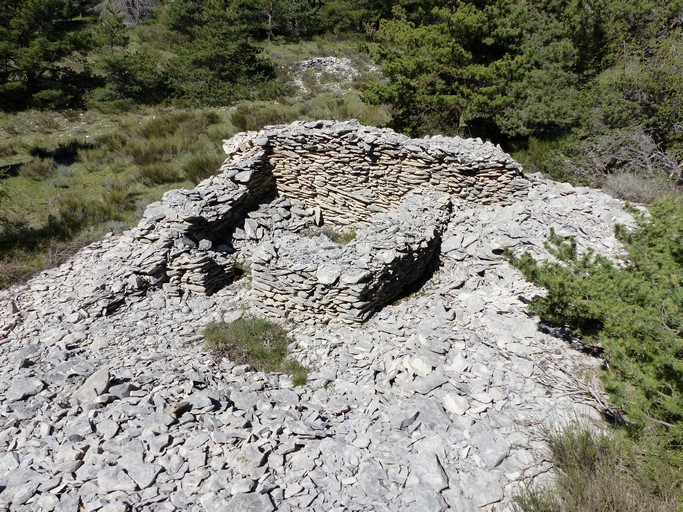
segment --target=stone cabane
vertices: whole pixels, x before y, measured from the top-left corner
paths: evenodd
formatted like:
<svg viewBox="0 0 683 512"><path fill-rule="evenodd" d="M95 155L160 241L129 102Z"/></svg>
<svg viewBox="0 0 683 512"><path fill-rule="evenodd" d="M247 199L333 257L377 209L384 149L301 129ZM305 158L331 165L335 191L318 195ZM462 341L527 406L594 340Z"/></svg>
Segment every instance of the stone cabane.
<svg viewBox="0 0 683 512"><path fill-rule="evenodd" d="M480 204L513 202L525 196L528 184L519 165L498 147L481 141L437 136L423 139L409 139L390 130L362 126L357 122L316 121L269 127L260 132L242 132L224 143L227 159L218 174L203 181L194 190L175 190L166 193L160 202L149 205L137 228L122 235L115 251L101 262L95 272L103 281L84 299L84 309L98 309L105 313L112 310L129 294L140 293L150 286L162 286L170 293L210 294L230 281L234 273L234 261L245 240L253 244L299 231L311 224L361 228L370 224L375 214L388 211L400 204L409 192L417 188L432 189L456 200ZM270 218L268 212L277 212L277 219ZM361 318L362 314L352 313L350 317Z"/></svg>
<svg viewBox="0 0 683 512"><path fill-rule="evenodd" d="M315 238L293 234L264 242L252 255L252 290L255 306L265 314L286 317L291 320L308 323L326 323L332 320L338 320L348 323L359 323L365 321L379 308L390 302L423 276L437 254L443 232L447 226L452 204L449 195L440 192L416 190L388 213L375 215L368 226L357 234L356 238L345 246L332 242L323 235Z"/></svg>

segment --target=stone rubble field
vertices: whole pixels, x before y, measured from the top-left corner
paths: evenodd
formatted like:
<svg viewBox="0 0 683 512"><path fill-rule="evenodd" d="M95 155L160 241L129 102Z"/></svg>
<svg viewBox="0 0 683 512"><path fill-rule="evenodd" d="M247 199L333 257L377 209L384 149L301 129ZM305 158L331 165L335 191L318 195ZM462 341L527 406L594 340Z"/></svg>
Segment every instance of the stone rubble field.
<svg viewBox="0 0 683 512"><path fill-rule="evenodd" d="M253 311L248 279L239 280L209 296L175 293L167 286L131 294L109 315L95 316L74 308L79 298L89 296L99 279L89 270L119 244L115 235L89 246L60 268L48 270L25 285L0 292L0 509L46 511L125 511L129 510L284 511L510 511L512 498L524 485L545 480L552 474L540 428L583 418L600 419L595 400L586 392L586 383L600 363L545 331L524 304L539 292L500 257L504 246L546 257L543 245L552 226L562 235L575 235L579 249L590 247L616 258L620 247L613 234L614 223L633 224L620 202L600 192L531 177L528 198L505 206L456 204L442 239L439 266L418 291L385 307L363 325L290 323L293 357L312 369L306 386L293 387L288 376L252 372L248 367L214 359L202 346L202 328L211 321L232 321Z"/></svg>

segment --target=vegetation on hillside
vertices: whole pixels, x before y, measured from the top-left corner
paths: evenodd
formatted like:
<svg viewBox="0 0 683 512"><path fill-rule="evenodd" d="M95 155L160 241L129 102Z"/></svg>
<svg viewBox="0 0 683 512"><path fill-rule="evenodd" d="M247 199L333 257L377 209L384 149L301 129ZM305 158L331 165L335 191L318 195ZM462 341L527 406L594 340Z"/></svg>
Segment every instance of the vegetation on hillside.
<svg viewBox="0 0 683 512"><path fill-rule="evenodd" d="M18 142L10 147L0 145L0 162L4 162L4 197L0 199L0 286L7 286L47 266L61 263L80 247L105 232L135 223L148 203L158 198L167 189L189 186L215 173L224 159L220 140L235 133L227 112L175 110L168 113L109 116L93 113L27 113L0 120L0 132Z"/></svg>
<svg viewBox="0 0 683 512"><path fill-rule="evenodd" d="M439 133L487 137L514 151L527 166L562 178L608 187L615 193L644 201L680 185L683 154L683 0L669 2L609 0L389 0L277 0L145 1L5 0L0 22L0 108L6 112L35 108L91 107L111 112L129 110L137 105L226 106L240 100L260 101L286 98L293 93L287 73L264 49L322 37L353 41L363 46L379 65L386 80L369 80L362 84L365 102L392 106L392 127L416 135Z"/></svg>
<svg viewBox="0 0 683 512"><path fill-rule="evenodd" d="M396 7L370 33L371 51L389 80L367 86L365 96L368 101L389 103L393 107L395 128L417 135L439 132L489 138L514 151L527 166L564 179L602 186L614 176L626 175L628 179L611 179L612 191L623 194L645 187L655 188L661 193L681 184L681 164L683 156L683 2L603 0L517 0L471 1L460 0L447 2L424 1Z"/></svg>
<svg viewBox="0 0 683 512"><path fill-rule="evenodd" d="M158 199L165 189L194 184L218 169L221 159L220 140L240 131L305 118L355 118L417 136L436 134L478 136L501 144L530 170L541 171L555 178L602 187L620 197L649 204L664 195L678 193L683 183L683 0L205 0L0 0L0 257L0 288L19 281L44 267L60 263L83 244L112 229L133 224L148 202ZM593 254L577 255L571 243L552 238L558 262L539 264L525 256L513 260L529 277L549 291L532 306L544 319L561 324L604 350L608 365L604 382L634 444L603 460L634 475L655 475L640 490L665 502L680 489L680 480L666 476L681 468L681 252L681 205L672 200L654 203L651 218L642 217L636 233L620 232L630 264L620 268ZM296 68L296 63L310 56L348 57L360 71L343 91L319 85L319 77ZM559 490L555 501L528 502L528 510L614 510L577 500L573 509ZM557 461L562 485L569 485L579 473ZM592 439L594 452L613 454L600 439ZM549 439L560 439L575 445L571 432ZM634 454L635 467L624 463L624 453ZM588 466L588 474L605 469L599 464Z"/></svg>
<svg viewBox="0 0 683 512"><path fill-rule="evenodd" d="M650 512L674 512L681 499L676 487L680 484L680 477L675 468L666 467L663 474L661 465L652 463L652 454L644 454L642 448L620 435L596 431L595 426L579 423L575 423L554 430L546 429L544 433L550 458L556 471L556 481L551 485L532 486L523 490L515 499L516 510L523 512L622 512L627 511Z"/></svg>

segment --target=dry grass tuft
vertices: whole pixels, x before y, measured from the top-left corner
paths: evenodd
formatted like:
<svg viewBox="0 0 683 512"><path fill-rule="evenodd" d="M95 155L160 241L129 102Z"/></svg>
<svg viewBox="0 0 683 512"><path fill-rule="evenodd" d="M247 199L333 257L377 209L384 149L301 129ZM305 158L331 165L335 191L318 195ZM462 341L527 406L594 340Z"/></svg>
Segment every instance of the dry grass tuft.
<svg viewBox="0 0 683 512"><path fill-rule="evenodd" d="M557 475L555 484L528 489L515 499L517 509L523 512L669 512L677 509L673 490L661 485L661 475L654 478L650 470L637 453L615 434L601 433L586 425L573 424L560 429L545 431L545 437Z"/></svg>

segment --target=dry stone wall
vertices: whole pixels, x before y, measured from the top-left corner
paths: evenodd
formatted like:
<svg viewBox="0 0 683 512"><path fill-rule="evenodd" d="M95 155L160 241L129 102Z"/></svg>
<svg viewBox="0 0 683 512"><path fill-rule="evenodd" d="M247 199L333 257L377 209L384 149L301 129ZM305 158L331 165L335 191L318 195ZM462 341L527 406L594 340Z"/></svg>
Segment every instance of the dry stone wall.
<svg viewBox="0 0 683 512"><path fill-rule="evenodd" d="M332 242L323 235L313 238L293 234L264 243L252 254L252 291L255 297L255 306L263 312L311 324L338 319L346 323L359 323L365 321L380 307L390 302L411 284L422 277L438 250L442 234L451 213L451 201L448 195L432 191L428 193L417 192L409 196L397 207L388 213L375 216L369 226L358 233L355 239L345 246Z"/></svg>
<svg viewBox="0 0 683 512"><path fill-rule="evenodd" d="M221 173L202 182L194 190L176 190L166 193L161 202L150 204L137 229L139 240L160 244L168 250L155 254L155 263L143 271L149 275L151 270L162 274L162 279L191 292L208 294L229 281L234 272L234 259L231 254L230 236L239 222L265 198L275 194L275 184L263 151L252 151L243 159L225 164L221 169Z"/></svg>
<svg viewBox="0 0 683 512"><path fill-rule="evenodd" d="M519 165L497 146L479 139L466 139L437 136L423 139L412 139L389 130L363 126L355 121L343 122L317 121L270 127L260 132L244 132L225 142L224 149L231 159L240 159L244 153L260 148L267 152L279 193L290 198L298 199L321 209L325 222L335 225L348 225L368 220L373 214L388 211L409 192L418 187L429 187L469 202L484 204L509 204L525 196L528 185Z"/></svg>
<svg viewBox="0 0 683 512"><path fill-rule="evenodd" d="M163 287L169 296L183 293L210 294L230 281L234 273L234 252L228 236L248 212L275 192L275 184L264 151L251 151L241 159L223 165L221 173L202 182L194 190L175 190L167 192L160 202L150 204L137 227L121 235L113 248L91 266L92 286L79 292L80 302L77 315L84 317L111 313L125 301L126 297L143 293L150 287Z"/></svg>

